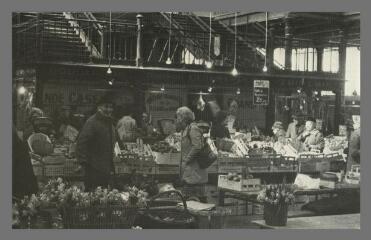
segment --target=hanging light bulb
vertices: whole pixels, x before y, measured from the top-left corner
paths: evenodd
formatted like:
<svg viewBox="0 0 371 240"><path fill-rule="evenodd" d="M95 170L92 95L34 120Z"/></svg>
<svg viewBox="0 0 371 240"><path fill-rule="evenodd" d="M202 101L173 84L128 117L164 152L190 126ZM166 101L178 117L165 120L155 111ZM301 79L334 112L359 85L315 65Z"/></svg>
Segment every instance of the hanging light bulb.
<svg viewBox="0 0 371 240"><path fill-rule="evenodd" d="M264 65L263 70L263 72L267 72L267 70L268 70L266 65Z"/></svg>
<svg viewBox="0 0 371 240"><path fill-rule="evenodd" d="M352 104L353 105L355 105L355 101L353 99Z"/></svg>
<svg viewBox="0 0 371 240"><path fill-rule="evenodd" d="M286 111L289 111L290 109L288 105L285 105L284 108Z"/></svg>
<svg viewBox="0 0 371 240"><path fill-rule="evenodd" d="M213 88L210 86L208 88L208 92L211 93Z"/></svg>
<svg viewBox="0 0 371 240"><path fill-rule="evenodd" d="M168 65L172 64L171 58L169 56L166 61L167 66Z"/></svg>
<svg viewBox="0 0 371 240"><path fill-rule="evenodd" d="M26 93L26 88L23 86L22 86L18 88L18 94L23 95Z"/></svg>
<svg viewBox="0 0 371 240"><path fill-rule="evenodd" d="M213 65L212 61L206 61L206 67L209 69L211 69Z"/></svg>
<svg viewBox="0 0 371 240"><path fill-rule="evenodd" d="M313 91L314 95L318 95L318 91L314 91L314 93Z"/></svg>
<svg viewBox="0 0 371 240"><path fill-rule="evenodd" d="M112 71L110 67L107 69L107 74L112 74Z"/></svg>
<svg viewBox="0 0 371 240"><path fill-rule="evenodd" d="M238 74L238 72L236 68L234 67L231 73L233 76L237 76Z"/></svg>
<svg viewBox="0 0 371 240"><path fill-rule="evenodd" d="M304 106L303 108L303 105L300 105L299 109L300 107L300 110L303 110Z"/></svg>
<svg viewBox="0 0 371 240"><path fill-rule="evenodd" d="M165 91L165 88L164 84L163 84L160 89L162 92Z"/></svg>
<svg viewBox="0 0 371 240"><path fill-rule="evenodd" d="M114 79L113 78L108 80L108 84L112 86L114 83Z"/></svg>
<svg viewBox="0 0 371 240"><path fill-rule="evenodd" d="M236 94L239 95L240 95L240 92L241 94L240 88L237 88Z"/></svg>
<svg viewBox="0 0 371 240"><path fill-rule="evenodd" d="M300 95L301 92L301 89L299 89L301 88L297 89L297 91Z"/></svg>

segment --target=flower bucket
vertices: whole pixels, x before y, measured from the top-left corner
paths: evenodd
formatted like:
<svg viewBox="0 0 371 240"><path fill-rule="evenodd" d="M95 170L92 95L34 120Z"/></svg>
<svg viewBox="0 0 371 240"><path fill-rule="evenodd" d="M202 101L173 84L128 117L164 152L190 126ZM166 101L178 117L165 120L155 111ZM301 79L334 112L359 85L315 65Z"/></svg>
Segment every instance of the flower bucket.
<svg viewBox="0 0 371 240"><path fill-rule="evenodd" d="M276 226L286 226L287 222L288 210L288 204L283 204L275 205L266 203L265 205L264 203L264 218L265 222L267 225Z"/></svg>

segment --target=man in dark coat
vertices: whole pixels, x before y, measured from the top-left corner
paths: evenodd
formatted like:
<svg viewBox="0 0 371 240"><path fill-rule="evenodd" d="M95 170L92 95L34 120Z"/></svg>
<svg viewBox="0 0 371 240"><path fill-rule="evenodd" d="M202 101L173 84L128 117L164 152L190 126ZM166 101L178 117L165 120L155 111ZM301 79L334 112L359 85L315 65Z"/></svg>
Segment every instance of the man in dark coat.
<svg viewBox="0 0 371 240"><path fill-rule="evenodd" d="M12 163L13 163L12 170L12 184L13 196L18 198L22 198L26 195L30 195L38 191L38 186L36 178L34 174L32 166L28 148L26 143L21 140L17 134L15 127L13 125L13 142L12 146L13 150Z"/></svg>
<svg viewBox="0 0 371 240"><path fill-rule="evenodd" d="M109 97L105 96L99 101L96 113L87 120L78 137L76 148L76 155L79 162L85 170L85 189L88 191L93 191L97 186L107 187L113 185L114 175L114 167L113 163L114 153L114 147L118 136L112 120L113 107L113 103Z"/></svg>

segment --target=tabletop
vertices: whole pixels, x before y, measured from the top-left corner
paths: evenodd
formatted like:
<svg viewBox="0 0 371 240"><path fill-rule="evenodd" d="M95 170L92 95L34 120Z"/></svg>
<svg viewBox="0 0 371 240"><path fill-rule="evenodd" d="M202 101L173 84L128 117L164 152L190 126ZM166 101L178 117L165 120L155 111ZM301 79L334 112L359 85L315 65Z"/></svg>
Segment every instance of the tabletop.
<svg viewBox="0 0 371 240"><path fill-rule="evenodd" d="M272 226L266 225L264 220L257 220L252 222L263 228L270 229L360 229L360 214L347 214L343 215L318 216L305 217L288 218L286 226Z"/></svg>

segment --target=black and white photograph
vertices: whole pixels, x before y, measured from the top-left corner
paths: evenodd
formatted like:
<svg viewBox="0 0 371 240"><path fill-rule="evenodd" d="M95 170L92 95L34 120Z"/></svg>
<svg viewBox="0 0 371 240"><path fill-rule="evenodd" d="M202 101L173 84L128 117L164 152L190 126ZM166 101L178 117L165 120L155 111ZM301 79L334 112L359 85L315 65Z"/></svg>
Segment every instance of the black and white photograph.
<svg viewBox="0 0 371 240"><path fill-rule="evenodd" d="M361 229L360 191L361 127L361 17L360 12L322 12L270 11L166 12L124 11L124 7L106 11L85 11L76 9L71 12L14 11L10 14L12 25L12 117L12 203L11 228L15 231L22 229L128 229L132 230L159 229L253 229L257 230L326 229Z"/></svg>

